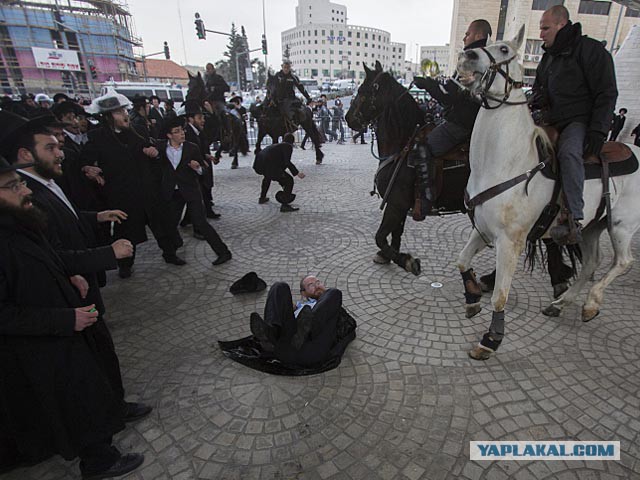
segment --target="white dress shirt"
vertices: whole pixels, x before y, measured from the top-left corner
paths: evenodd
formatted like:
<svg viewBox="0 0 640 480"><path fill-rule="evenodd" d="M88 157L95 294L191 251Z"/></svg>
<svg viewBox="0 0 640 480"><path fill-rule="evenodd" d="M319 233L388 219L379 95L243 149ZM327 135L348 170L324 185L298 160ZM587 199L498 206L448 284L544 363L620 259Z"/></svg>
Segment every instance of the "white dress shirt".
<svg viewBox="0 0 640 480"><path fill-rule="evenodd" d="M72 212L77 219L78 215L71 203L61 188L57 185L53 179L49 180L43 178L36 174L31 173L21 169L17 170L23 174L37 181L45 186L51 190Z"/></svg>

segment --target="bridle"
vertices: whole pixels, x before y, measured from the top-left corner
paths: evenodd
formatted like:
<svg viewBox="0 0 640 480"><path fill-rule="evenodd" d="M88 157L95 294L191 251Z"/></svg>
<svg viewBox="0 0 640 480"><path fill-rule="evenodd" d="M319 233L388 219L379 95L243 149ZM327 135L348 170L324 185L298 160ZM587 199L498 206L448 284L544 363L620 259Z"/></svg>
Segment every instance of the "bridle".
<svg viewBox="0 0 640 480"><path fill-rule="evenodd" d="M488 56L490 63L489 68L483 73L479 83L481 88L480 95L482 106L486 109L496 109L504 105L522 105L527 103L527 101L513 102L508 101L513 89L522 88L523 82L514 80L510 75L509 66L510 62L517 57L517 53L503 61L497 62L491 53L484 47L479 48ZM505 82L504 94L502 98L498 98L488 93L498 74L504 78ZM499 104L492 106L489 104L489 100L497 102ZM506 71L502 67L506 65Z"/></svg>

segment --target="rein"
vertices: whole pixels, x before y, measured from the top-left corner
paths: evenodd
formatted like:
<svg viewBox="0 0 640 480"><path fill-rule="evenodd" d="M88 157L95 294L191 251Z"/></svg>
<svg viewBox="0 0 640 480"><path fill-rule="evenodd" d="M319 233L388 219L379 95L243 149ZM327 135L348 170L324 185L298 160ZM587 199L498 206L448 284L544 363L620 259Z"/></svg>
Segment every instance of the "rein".
<svg viewBox="0 0 640 480"><path fill-rule="evenodd" d="M517 53L505 60L498 62L485 47L479 47L488 57L490 62L490 66L482 75L479 85L484 86L480 94L482 105L485 109L496 109L504 105L520 105L527 104L527 101L513 102L508 101L512 91L515 88L522 88L523 82L514 80L510 75L509 69L509 65L512 60L517 57ZM503 98L498 98L488 93L495 79L498 74L502 76L505 80L505 86ZM494 107L489 104L489 100L499 102ZM506 71L501 67L506 66Z"/></svg>

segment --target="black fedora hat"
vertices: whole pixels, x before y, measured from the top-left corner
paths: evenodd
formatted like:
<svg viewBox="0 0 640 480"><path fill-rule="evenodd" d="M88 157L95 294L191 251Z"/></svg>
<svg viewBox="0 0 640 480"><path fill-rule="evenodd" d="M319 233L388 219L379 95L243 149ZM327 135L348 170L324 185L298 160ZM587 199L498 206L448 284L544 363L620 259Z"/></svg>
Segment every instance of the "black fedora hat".
<svg viewBox="0 0 640 480"><path fill-rule="evenodd" d="M295 200L296 196L295 194L287 194L283 191L280 191L276 193L275 197L278 202L282 204L289 204L293 202Z"/></svg>
<svg viewBox="0 0 640 480"><path fill-rule="evenodd" d="M30 120L7 110L0 110L0 146L4 150L6 150L5 145L7 141L12 140L21 129L30 123Z"/></svg>
<svg viewBox="0 0 640 480"><path fill-rule="evenodd" d="M229 290L234 296L241 293L249 293L258 292L266 289L266 282L257 276L256 272L250 272L232 284Z"/></svg>
<svg viewBox="0 0 640 480"><path fill-rule="evenodd" d="M14 171L18 169L27 168L33 166L33 163L27 164L21 164L11 165L4 157L0 155L0 174L2 174Z"/></svg>

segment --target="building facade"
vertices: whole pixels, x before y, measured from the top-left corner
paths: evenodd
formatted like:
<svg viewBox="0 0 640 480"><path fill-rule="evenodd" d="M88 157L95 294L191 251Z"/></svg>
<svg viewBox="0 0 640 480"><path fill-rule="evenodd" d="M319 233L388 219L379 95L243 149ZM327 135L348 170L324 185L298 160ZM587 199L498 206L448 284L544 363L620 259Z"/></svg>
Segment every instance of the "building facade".
<svg viewBox="0 0 640 480"><path fill-rule="evenodd" d="M96 0L92 1L69 0L62 2L51 0L1 2L0 7L0 85L6 94L47 92L48 93L65 92L72 94L91 95L98 91L100 83L110 80L122 81L139 79L134 56L134 49L141 46L141 42L133 34L131 18L125 1Z"/></svg>
<svg viewBox="0 0 640 480"><path fill-rule="evenodd" d="M371 67L379 60L385 69L400 75L404 69L406 45L402 43L392 42L390 33L383 30L363 26L349 25L346 6L323 0L300 0L296 9L296 26L281 33L283 56L288 52L293 68L300 77L327 80L352 78L359 81L365 78L364 65Z"/></svg>
<svg viewBox="0 0 640 480"><path fill-rule="evenodd" d="M543 12L552 6L562 4L569 10L571 21L582 23L583 34L605 42L614 55L633 26L640 24L640 9L636 10L620 4L608 1L588 0L454 0L454 4L450 42L452 46L449 61L449 75L455 68L458 54L462 49L462 40L469 23L475 19L484 18L492 25L494 40L511 39L523 24L525 27L525 41L520 52L525 68L525 84L532 85L535 77L535 71L543 53L542 42L539 38L539 22Z"/></svg>
<svg viewBox="0 0 640 480"><path fill-rule="evenodd" d="M448 44L443 46L424 46L420 47L420 59L421 65L424 60L429 60L433 62L437 62L440 72L444 74L449 74L450 56L450 45Z"/></svg>

